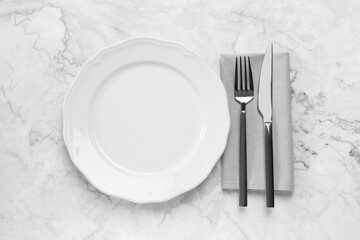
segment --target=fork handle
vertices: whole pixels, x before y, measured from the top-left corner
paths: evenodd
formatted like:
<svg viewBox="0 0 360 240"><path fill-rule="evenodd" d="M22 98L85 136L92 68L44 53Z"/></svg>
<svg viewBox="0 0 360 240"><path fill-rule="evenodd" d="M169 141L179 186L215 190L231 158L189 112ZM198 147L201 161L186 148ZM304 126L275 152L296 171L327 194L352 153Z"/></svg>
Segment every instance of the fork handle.
<svg viewBox="0 0 360 240"><path fill-rule="evenodd" d="M272 123L270 122L265 122L265 152L266 180L266 199L267 207L272 208L274 207L274 182L273 161L273 152L272 131Z"/></svg>
<svg viewBox="0 0 360 240"><path fill-rule="evenodd" d="M239 206L247 206L247 158L246 137L246 111L245 104L242 104L241 108L240 127L240 148L239 169Z"/></svg>

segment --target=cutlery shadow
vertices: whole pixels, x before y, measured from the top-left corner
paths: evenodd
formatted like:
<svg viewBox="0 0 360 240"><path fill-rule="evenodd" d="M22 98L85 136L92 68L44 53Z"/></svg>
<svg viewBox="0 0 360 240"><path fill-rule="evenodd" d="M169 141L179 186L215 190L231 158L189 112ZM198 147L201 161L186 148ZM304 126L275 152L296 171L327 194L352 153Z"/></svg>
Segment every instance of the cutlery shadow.
<svg viewBox="0 0 360 240"><path fill-rule="evenodd" d="M249 189L248 192L249 201L247 207L238 207L237 209L239 213L244 214L248 211L252 211L251 208L257 208L259 203L257 199L263 199L263 204L259 206L262 206L266 214L269 215L273 213L273 211L276 211L277 207L276 203L277 201L275 201L275 206L274 208L270 208L266 207L266 191L264 190L253 190ZM293 193L292 191L283 191L275 190L275 196L278 201L279 202L282 200L289 199L292 197ZM224 195L231 195L231 197L237 198L238 193L239 189L223 189L222 191ZM257 203L253 205L250 201L255 200ZM235 200L234 204L237 204Z"/></svg>

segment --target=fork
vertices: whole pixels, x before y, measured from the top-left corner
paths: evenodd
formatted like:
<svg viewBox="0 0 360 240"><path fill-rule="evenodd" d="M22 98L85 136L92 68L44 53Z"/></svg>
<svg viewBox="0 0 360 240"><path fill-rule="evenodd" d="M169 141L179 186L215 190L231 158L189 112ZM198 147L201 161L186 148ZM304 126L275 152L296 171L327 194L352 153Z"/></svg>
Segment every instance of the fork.
<svg viewBox="0 0 360 240"><path fill-rule="evenodd" d="M234 97L237 102L241 105L240 130L240 147L239 170L239 206L247 206L247 165L246 130L246 104L253 100L254 96L253 78L251 69L250 56L241 56L236 58L235 65L235 76Z"/></svg>

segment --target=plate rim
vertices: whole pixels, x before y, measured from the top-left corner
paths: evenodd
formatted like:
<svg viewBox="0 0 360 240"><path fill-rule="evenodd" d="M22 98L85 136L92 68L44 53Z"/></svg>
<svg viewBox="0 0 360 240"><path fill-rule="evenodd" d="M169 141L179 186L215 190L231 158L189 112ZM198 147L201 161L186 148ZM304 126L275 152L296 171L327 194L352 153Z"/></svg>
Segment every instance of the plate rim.
<svg viewBox="0 0 360 240"><path fill-rule="evenodd" d="M125 39L127 40L117 42L101 49L94 55L86 61L83 64L79 70L75 78L69 85L64 98L62 111L63 115L63 137L65 145L70 156L71 160L76 167L94 187L105 194L136 203L155 203L167 201L181 195L197 187L210 175L216 164L221 157L226 147L228 137L230 130L230 116L227 95L225 88L220 78L202 57L196 52L190 49L183 44L177 41L145 36L135 37ZM97 176L87 173L93 170L85 171L86 167L80 164L79 161L73 151L70 141L69 130L68 132L69 124L69 117L66 110L70 99L69 95L77 82L80 81L79 78L82 72L93 65L99 62L103 56L110 52L114 48L120 45L125 45L134 41L155 42L159 44L180 48L184 54L187 52L191 53L199 63L203 65L212 77L217 78L219 83L217 87L222 89L223 95L223 101L226 106L226 114L224 123L224 132L223 139L219 140L216 149L216 154L206 161L207 170L203 174L190 184L178 191L172 191L172 194L151 196L147 197L141 196L135 197L136 194L129 194L125 192L121 193L115 193L110 191L103 186L105 184L98 180Z"/></svg>

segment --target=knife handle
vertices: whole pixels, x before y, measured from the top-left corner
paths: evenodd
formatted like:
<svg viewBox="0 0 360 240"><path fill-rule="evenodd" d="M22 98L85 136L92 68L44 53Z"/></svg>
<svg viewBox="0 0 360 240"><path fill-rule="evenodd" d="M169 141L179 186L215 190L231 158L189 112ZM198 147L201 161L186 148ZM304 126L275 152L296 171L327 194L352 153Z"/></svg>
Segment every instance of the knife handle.
<svg viewBox="0 0 360 240"><path fill-rule="evenodd" d="M239 168L239 206L247 206L247 158L246 137L246 118L245 103L243 107L242 105L240 121L240 149Z"/></svg>
<svg viewBox="0 0 360 240"><path fill-rule="evenodd" d="M274 207L274 182L273 161L273 153L272 132L272 123L270 122L265 122L265 146L266 176L266 199L267 207L272 208Z"/></svg>

